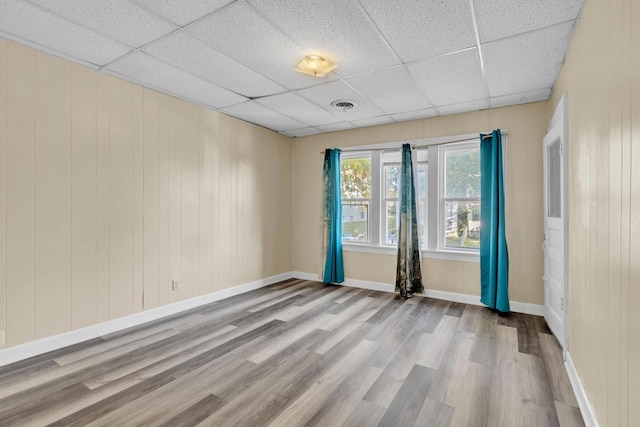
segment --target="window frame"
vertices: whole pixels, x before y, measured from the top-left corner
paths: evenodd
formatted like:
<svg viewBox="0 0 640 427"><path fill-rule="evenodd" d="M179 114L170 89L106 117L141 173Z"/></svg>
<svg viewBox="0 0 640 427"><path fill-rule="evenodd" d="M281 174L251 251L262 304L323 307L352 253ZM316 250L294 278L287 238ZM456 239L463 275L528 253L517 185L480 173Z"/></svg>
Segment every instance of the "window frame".
<svg viewBox="0 0 640 427"><path fill-rule="evenodd" d="M479 263L479 249L473 248L445 247L444 242L444 226L440 227L440 220L444 215L444 208L440 208L440 196L443 192L444 178L444 166L441 162L441 147L457 148L464 145L475 148L480 146L479 133L444 137L360 146L348 148L358 150L341 153L342 158L369 153L371 157L371 198L369 222L369 228L370 238L369 242L361 243L350 241L343 241L343 248L348 251L392 255L397 253L396 246L383 244L383 230L387 228L384 222L383 203L387 202L380 196L383 189L383 165L381 160L383 152L401 150L402 144L409 143L413 146L419 146L418 150L427 150L427 161L416 162L427 166L427 196L425 200L426 206L434 206L438 208L428 210L421 206L425 216L426 238L421 241L421 258L452 260ZM503 156L506 160L505 141L506 132L503 132Z"/></svg>
<svg viewBox="0 0 640 427"><path fill-rule="evenodd" d="M481 205L480 197L446 197L446 191L445 187L446 179L446 168L445 163L446 153L449 151L471 149L480 149L480 145L479 141L463 141L463 142L444 145L438 147L439 176L438 179L438 198L437 202L438 210L438 236L437 249L439 250L460 252L479 253L479 248L451 247L446 245L446 227L444 223L446 206L447 202L477 203Z"/></svg>
<svg viewBox="0 0 640 427"><path fill-rule="evenodd" d="M368 202L367 223L367 232L368 240L364 240L360 241L356 240L344 240L344 236L341 236L341 240L344 247L345 244L352 245L374 245L374 240L372 234L373 225L372 227L372 215L375 210L373 205L375 198L374 192L375 182L373 162L373 152L369 150L361 150L363 151L346 152L348 153L340 152L340 160L347 159L357 159L366 157L370 157L371 160L370 167L371 180L370 199L364 198L348 198L346 199L342 197L342 187L341 190L341 200L342 210L344 210L345 201L350 202ZM344 221L343 224L343 235L344 233ZM341 186L342 184L342 175L341 177ZM343 221L344 216L341 220Z"/></svg>
<svg viewBox="0 0 640 427"><path fill-rule="evenodd" d="M386 150L381 152L380 169L381 182L379 207L380 211L380 246L391 247L395 248L397 244L388 244L387 241L388 230L387 213L387 202L396 202L396 220L397 222L399 207L399 194L394 198L387 198L387 175L385 169L388 166L401 166L401 161L399 162L392 161L386 162L382 160L385 152L392 152L394 153L398 150Z"/></svg>

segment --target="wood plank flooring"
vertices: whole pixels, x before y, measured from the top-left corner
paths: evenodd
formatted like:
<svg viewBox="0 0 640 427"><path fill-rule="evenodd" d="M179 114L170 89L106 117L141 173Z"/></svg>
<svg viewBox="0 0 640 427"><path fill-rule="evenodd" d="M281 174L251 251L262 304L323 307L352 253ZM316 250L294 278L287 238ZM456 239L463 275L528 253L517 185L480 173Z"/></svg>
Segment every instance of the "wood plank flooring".
<svg viewBox="0 0 640 427"><path fill-rule="evenodd" d="M292 279L204 306L193 310L0 368L0 426L339 426L584 426L563 365L559 346L540 317L517 314L501 317L485 308L419 297L407 300L393 294Z"/></svg>

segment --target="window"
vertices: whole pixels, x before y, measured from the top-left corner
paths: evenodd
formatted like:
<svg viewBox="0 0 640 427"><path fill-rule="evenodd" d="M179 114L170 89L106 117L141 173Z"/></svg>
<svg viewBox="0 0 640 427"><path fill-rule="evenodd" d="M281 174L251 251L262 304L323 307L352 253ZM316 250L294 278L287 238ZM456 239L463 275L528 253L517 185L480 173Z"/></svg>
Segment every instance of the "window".
<svg viewBox="0 0 640 427"><path fill-rule="evenodd" d="M477 143L471 144L456 145L451 147L441 147L440 151L442 156L443 170L443 191L441 192L440 203L442 213L440 226L444 234L442 244L444 248L460 249L479 248L480 212L480 169L479 148Z"/></svg>
<svg viewBox="0 0 640 427"><path fill-rule="evenodd" d="M474 139L460 143L419 148L414 151L415 163L419 234L423 249L429 251L466 252L475 253L479 247L480 205L480 170L478 141ZM390 149L355 152L343 152L341 156L341 170L343 221L343 244L359 244L363 248L379 248L388 251L397 246L401 155L400 149Z"/></svg>
<svg viewBox="0 0 640 427"><path fill-rule="evenodd" d="M369 230L369 225L372 183L371 178L371 153L345 153L341 155L341 182L343 242L370 243Z"/></svg>
<svg viewBox="0 0 640 427"><path fill-rule="evenodd" d="M399 193L401 157L399 150L391 152L382 152L382 176L383 182L382 189L383 227L384 231L383 235L382 243L386 245L396 245L398 228L397 220L399 208Z"/></svg>

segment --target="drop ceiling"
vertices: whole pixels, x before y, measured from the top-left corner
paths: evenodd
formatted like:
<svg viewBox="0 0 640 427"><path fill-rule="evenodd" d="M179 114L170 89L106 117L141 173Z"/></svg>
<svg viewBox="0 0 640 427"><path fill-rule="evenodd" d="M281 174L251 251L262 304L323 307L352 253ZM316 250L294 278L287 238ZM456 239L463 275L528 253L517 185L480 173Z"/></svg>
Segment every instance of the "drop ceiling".
<svg viewBox="0 0 640 427"><path fill-rule="evenodd" d="M548 99L585 0L179 0L0 0L0 35L71 60L294 137L517 104ZM334 72L321 79L293 71L296 65L305 55L317 54L340 65ZM342 113L330 105L336 99L354 100L358 106Z"/></svg>

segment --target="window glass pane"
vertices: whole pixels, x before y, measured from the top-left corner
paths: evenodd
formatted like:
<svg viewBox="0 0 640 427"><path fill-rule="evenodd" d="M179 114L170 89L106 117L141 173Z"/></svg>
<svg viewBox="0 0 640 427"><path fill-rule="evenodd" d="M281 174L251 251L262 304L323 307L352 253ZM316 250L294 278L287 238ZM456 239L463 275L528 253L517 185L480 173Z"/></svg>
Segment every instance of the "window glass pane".
<svg viewBox="0 0 640 427"><path fill-rule="evenodd" d="M418 198L422 198L426 197L427 187L427 164L418 164L418 175L417 179L418 189Z"/></svg>
<svg viewBox="0 0 640 427"><path fill-rule="evenodd" d="M479 248L480 242L480 203L476 202L454 201L446 201L445 206L444 219L445 241L444 245L448 248Z"/></svg>
<svg viewBox="0 0 640 427"><path fill-rule="evenodd" d="M371 197L371 158L368 154L361 157L353 157L341 158L341 190L343 199L367 199Z"/></svg>
<svg viewBox="0 0 640 427"><path fill-rule="evenodd" d="M547 150L548 152L548 176L547 183L548 187L547 191L548 201L548 217L561 218L561 170L560 141L558 140L550 145Z"/></svg>
<svg viewBox="0 0 640 427"><path fill-rule="evenodd" d="M480 196L480 173L479 148L449 149L445 151L444 160L445 198L475 198Z"/></svg>
<svg viewBox="0 0 640 427"><path fill-rule="evenodd" d="M385 192L385 198L389 199L394 198L399 198L400 168L400 164L392 164L390 165L384 165Z"/></svg>
<svg viewBox="0 0 640 427"><path fill-rule="evenodd" d="M393 245L397 244L398 229L397 218L398 202L394 201L388 201L386 204L385 223L386 231L385 235L386 237L385 244L389 245Z"/></svg>
<svg viewBox="0 0 640 427"><path fill-rule="evenodd" d="M419 233L421 240L421 244L425 247L427 240L427 234L426 236L428 211L427 210L427 193L428 165L425 163L419 163L418 166L418 196L417 194L418 210Z"/></svg>
<svg viewBox="0 0 640 427"><path fill-rule="evenodd" d="M368 233L369 227L369 201L351 201L343 200L342 205L342 223L343 233L342 240L345 242L369 242L369 237Z"/></svg>

